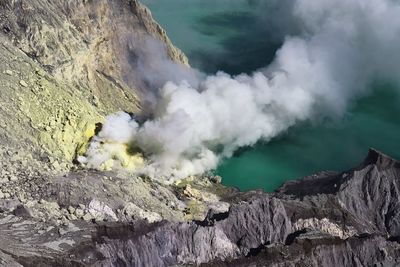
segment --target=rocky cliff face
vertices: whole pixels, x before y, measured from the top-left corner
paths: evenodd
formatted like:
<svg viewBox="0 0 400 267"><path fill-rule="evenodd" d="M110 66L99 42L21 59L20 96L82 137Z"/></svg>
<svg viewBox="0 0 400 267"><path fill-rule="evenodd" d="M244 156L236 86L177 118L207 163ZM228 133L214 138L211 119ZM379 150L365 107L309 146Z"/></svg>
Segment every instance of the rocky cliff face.
<svg viewBox="0 0 400 267"><path fill-rule="evenodd" d="M104 116L119 110L136 113L139 109L138 93L149 89L135 70L137 62L134 60L140 57L143 50L142 46L147 38L154 38L164 44L166 56L172 60L187 65L187 59L179 50L172 45L162 28L153 20L149 11L136 0L100 1L51 1L43 0L27 1L23 0L13 1L0 1L1 48L0 53L2 61L0 72L3 105L0 119L2 123L1 132L5 140L1 144L8 143L12 146L31 146L25 150L43 149L42 154L46 153L57 158L67 165L74 158L75 154L94 132L96 123L101 122Z"/></svg>

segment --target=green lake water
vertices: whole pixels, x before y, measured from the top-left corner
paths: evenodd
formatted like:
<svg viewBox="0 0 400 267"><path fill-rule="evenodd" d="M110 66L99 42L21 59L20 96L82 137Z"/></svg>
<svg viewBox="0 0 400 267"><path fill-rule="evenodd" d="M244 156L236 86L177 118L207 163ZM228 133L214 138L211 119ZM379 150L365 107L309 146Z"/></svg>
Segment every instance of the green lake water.
<svg viewBox="0 0 400 267"><path fill-rule="evenodd" d="M269 192L273 191L285 181L309 175L322 170L344 170L360 163L366 155L369 147L373 147L400 160L400 99L394 89L387 86L381 86L374 90L372 94L361 99L353 105L344 118L337 121L320 123L313 125L307 124L295 126L286 133L268 143L258 143L255 147L241 149L231 158L224 161L216 171L223 179L224 184L238 187L242 190L261 188ZM263 1L253 0L145 0L144 3L149 7L157 21L164 27L175 45L182 49L189 58L191 65L209 74L221 69L231 74L237 74L243 72L249 73L268 64L273 58L276 50L283 40L274 26L266 22L265 12L279 13L279 10L263 10L263 17L259 16ZM296 29L289 28L288 32L294 33ZM286 22L280 21L280 27Z"/></svg>

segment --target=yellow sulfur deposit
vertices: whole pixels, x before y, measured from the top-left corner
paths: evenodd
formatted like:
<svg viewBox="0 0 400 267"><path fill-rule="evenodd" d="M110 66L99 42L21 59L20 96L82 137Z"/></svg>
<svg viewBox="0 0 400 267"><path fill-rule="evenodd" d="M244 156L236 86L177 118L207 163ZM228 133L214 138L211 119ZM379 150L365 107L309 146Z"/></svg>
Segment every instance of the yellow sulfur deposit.
<svg viewBox="0 0 400 267"><path fill-rule="evenodd" d="M84 131L84 135L83 139L86 140L80 144L77 148L76 152L76 156L80 156L84 155L87 150L89 146L89 142L94 135L95 135L95 131L96 127L95 124L87 124L86 126L86 130Z"/></svg>
<svg viewBox="0 0 400 267"><path fill-rule="evenodd" d="M145 162L143 156L139 153L133 154L133 155L128 153L129 149L128 144L111 144L114 148L111 153L111 159L110 159L103 164L105 168L105 170L114 169L121 169L121 168L128 171L135 171L144 166ZM111 163L111 167L110 169L110 165Z"/></svg>
<svg viewBox="0 0 400 267"><path fill-rule="evenodd" d="M125 143L113 142L92 142L86 152L86 156L82 156L78 157L78 161L86 165L87 167L97 169L103 171L120 170L124 170L130 172L138 171L140 169L145 166L145 161L141 153L132 153L129 149L129 145Z"/></svg>

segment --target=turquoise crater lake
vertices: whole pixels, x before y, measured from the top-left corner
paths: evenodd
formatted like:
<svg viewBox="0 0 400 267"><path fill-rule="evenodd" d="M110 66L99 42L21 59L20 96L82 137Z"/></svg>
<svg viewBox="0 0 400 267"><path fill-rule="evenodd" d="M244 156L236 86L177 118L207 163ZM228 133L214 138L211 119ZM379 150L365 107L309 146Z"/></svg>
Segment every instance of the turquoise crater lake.
<svg viewBox="0 0 400 267"><path fill-rule="evenodd" d="M282 135L267 143L260 142L253 147L242 148L231 158L224 161L215 172L223 177L223 184L238 187L242 190L262 188L266 191L271 192L281 185L284 181L302 177L323 170L339 171L355 166L366 156L369 147L373 147L400 160L400 98L394 89L388 85L381 85L374 88L373 93L355 102L345 116L340 120L298 125ZM144 2L151 10L155 18L165 29L175 45L182 49L189 58L191 65L209 74L221 70L234 75L242 72L249 73L267 65L273 58L282 41L283 36L277 35L275 26L268 23L268 16L259 16L261 1L253 0L145 0ZM279 10L263 10L264 13L279 13ZM296 29L288 29L295 34Z"/></svg>

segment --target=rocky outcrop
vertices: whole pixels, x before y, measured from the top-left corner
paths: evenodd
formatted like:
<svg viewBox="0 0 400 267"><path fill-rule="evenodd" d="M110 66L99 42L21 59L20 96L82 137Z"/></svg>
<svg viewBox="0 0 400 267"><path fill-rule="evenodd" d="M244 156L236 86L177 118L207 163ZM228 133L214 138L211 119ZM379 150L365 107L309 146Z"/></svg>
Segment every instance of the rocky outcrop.
<svg viewBox="0 0 400 267"><path fill-rule="evenodd" d="M101 1L25 0L6 0L0 2L0 60L1 97L0 128L1 144L8 144L8 150L21 151L34 157L39 154L41 158L47 154L57 158L57 163L51 163L56 171L67 169L77 153L82 151L89 138L93 136L96 130L96 124L103 121L105 115L121 110L136 113L141 109L138 97L141 91L151 90L142 78L143 74L137 70L138 60L147 61L143 47L147 39L158 40L160 46L164 49L161 53L172 62L187 65L187 58L171 44L163 29L153 20L149 11L136 0ZM38 152L29 153L34 150Z"/></svg>
<svg viewBox="0 0 400 267"><path fill-rule="evenodd" d="M101 1L59 1L39 0L31 1L19 0L17 1L2 1L0 5L1 20L0 24L6 36L19 48L26 54L37 61L47 70L57 77L73 81L79 78L78 84L91 87L90 90L101 90L100 86L104 83L96 79L105 78L119 87L124 81L124 67L135 62L128 62L136 57L141 48L141 40L147 36L151 36L165 44L166 53L173 60L188 65L187 59L181 51L173 46L165 32L152 18L150 11L136 0ZM102 77L96 77L96 73Z"/></svg>
<svg viewBox="0 0 400 267"><path fill-rule="evenodd" d="M391 236L397 236L400 230L399 225L400 220L398 212L398 206L400 179L399 162L374 150L370 150L366 160L358 167L350 171L338 174L323 174L310 177L300 181L295 181L285 184L279 191L280 194L287 195L291 195L291 198L284 197L289 203L293 199L302 199L302 202L308 205L314 205L317 203L322 208L327 210L322 216L326 218L331 218L332 221L341 221L347 225L353 225L358 232L367 233L379 233ZM292 212L297 219L305 219L297 215L303 208L302 204L292 207Z"/></svg>
<svg viewBox="0 0 400 267"><path fill-rule="evenodd" d="M295 267L308 266L398 266L399 262L400 252L398 243L390 241L383 237L374 235L370 236L355 236L344 240L316 232L304 234L298 237L295 242L289 246L283 245L270 246L259 251L258 254L251 257L243 258L229 262L218 262L202 265L205 266L236 266L240 267L249 266L270 266L274 267L283 266L291 266Z"/></svg>
<svg viewBox="0 0 400 267"><path fill-rule="evenodd" d="M52 237L45 232L35 234L33 229L28 231L34 236L41 236L42 243L37 241L39 237L24 238L24 246L28 246L33 251L42 251L41 255L25 253L16 253L12 248L22 245L1 243L0 250L8 255L18 263L28 266L51 266L55 265L70 266L167 266L180 265L232 266L394 266L399 264L400 254L398 219L397 213L393 211L400 199L396 192L400 183L399 170L399 162L371 149L366 161L357 168L341 173L323 173L287 183L280 188L277 193L269 194L258 191L244 193L232 191L224 197L223 201L230 204L230 208L224 212L217 212L210 209L204 220L178 223L164 221L152 223L145 221L138 221L130 223L72 223L73 226L58 226L63 235ZM10 216L1 225L15 231L8 231L4 237L18 243L18 239L6 235L17 235L21 226L34 228L33 223L21 222L18 216ZM48 246L56 246L44 251L42 246Z"/></svg>

